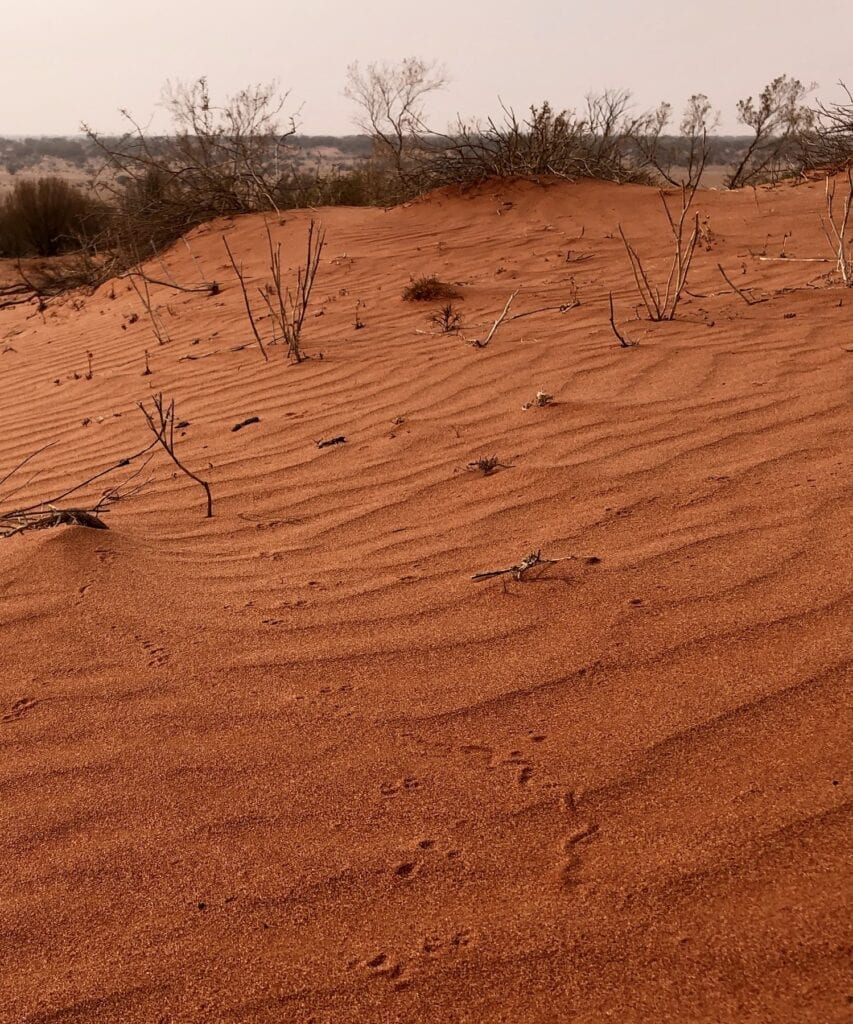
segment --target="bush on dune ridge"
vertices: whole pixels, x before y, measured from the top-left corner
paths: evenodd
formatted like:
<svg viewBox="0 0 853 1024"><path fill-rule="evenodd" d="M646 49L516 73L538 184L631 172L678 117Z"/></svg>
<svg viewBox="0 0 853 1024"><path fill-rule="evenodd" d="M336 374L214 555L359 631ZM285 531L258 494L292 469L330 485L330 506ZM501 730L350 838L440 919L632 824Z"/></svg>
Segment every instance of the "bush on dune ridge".
<svg viewBox="0 0 853 1024"><path fill-rule="evenodd" d="M733 161L728 183L734 187L803 172L807 168L844 165L853 154L853 102L809 108L809 88L787 75L775 79L758 96L738 103L739 119L753 134L735 153L730 141L710 137L719 117L703 94L690 97L676 135L666 134L673 110L665 103L652 112L633 114L630 92L610 89L587 97L582 111L559 110L546 101L519 117L511 107L481 123L461 120L442 134L428 127L424 107L428 95L444 87L446 78L438 66L410 57L400 63L349 67L345 93L358 107L357 121L373 150L355 164L305 167L295 113L284 113L289 96L274 84L250 86L217 105L205 79L165 87L164 104L172 119L172 135L151 136L125 111L129 129L121 138L105 137L86 125L88 152L99 151L103 164L89 196L62 183L24 183L1 208L0 250L8 255L51 254L75 249L101 254L87 265L92 284L138 264L141 255L167 247L196 225L219 216L330 205L393 205L443 186L468 186L496 177L597 178L614 181L697 185L709 160L724 154ZM69 286L79 285L79 271Z"/></svg>

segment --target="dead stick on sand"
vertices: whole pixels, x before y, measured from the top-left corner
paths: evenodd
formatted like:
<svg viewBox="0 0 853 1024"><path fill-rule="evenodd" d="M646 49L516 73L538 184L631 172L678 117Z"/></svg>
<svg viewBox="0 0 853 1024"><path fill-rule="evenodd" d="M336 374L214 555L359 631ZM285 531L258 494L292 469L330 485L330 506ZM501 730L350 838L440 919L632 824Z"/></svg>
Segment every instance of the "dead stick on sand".
<svg viewBox="0 0 853 1024"><path fill-rule="evenodd" d="M809 258L799 258L787 256L773 257L760 255L756 257L759 261L776 262L809 262L830 263L835 261L828 258L819 257Z"/></svg>
<svg viewBox="0 0 853 1024"><path fill-rule="evenodd" d="M516 289L510 296L500 316L496 319L485 338L481 341L475 339L470 342L474 347L483 348L487 346L493 337L497 330L507 317L508 312L513 301L517 295L519 289Z"/></svg>
<svg viewBox="0 0 853 1024"><path fill-rule="evenodd" d="M523 581L525 573L538 566L546 566L566 560L572 560L577 556L567 556L555 559L541 558L541 548L530 553L517 564L506 568L482 572L474 574L471 579L475 581L479 581L505 575L512 575L517 581Z"/></svg>
<svg viewBox="0 0 853 1024"><path fill-rule="evenodd" d="M580 302L576 299L566 303L556 305L540 307L539 308L516 314L507 318L507 322L511 322L515 320L543 312L550 311L557 311L564 313L580 306Z"/></svg>
<svg viewBox="0 0 853 1024"><path fill-rule="evenodd" d="M256 325L254 314L249 299L244 276L242 269L242 265L238 266L228 243L227 239L223 234L222 238L232 266L239 281L244 300L245 307L252 331L265 361L269 361L269 357L266 350L264 343Z"/></svg>
<svg viewBox="0 0 853 1024"><path fill-rule="evenodd" d="M726 273L721 264L717 263L718 269L724 280L735 293L748 305L757 304L768 300L762 298L754 298L750 296L743 290L736 286Z"/></svg>
<svg viewBox="0 0 853 1024"><path fill-rule="evenodd" d="M609 322L612 330L619 343L620 347L625 348L630 348L638 346L639 342L628 338L620 332L616 325L615 318L612 291L608 292L609 302Z"/></svg>

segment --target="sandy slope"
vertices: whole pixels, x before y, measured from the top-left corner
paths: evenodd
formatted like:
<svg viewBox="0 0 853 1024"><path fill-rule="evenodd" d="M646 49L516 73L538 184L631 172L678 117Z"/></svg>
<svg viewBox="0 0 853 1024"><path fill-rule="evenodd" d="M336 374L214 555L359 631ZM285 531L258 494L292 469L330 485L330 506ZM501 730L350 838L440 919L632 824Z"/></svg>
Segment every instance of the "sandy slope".
<svg viewBox="0 0 853 1024"><path fill-rule="evenodd" d="M324 358L288 367L279 348L266 365L251 342L220 238L223 230L253 276L264 274L264 226L258 217L205 227L190 238L196 262L226 287L218 297L153 290L172 340L158 347L124 281L78 303L55 303L44 317L0 311L3 471L48 440L29 493L55 493L145 441L135 401L161 389L188 421L178 451L213 483L216 517L203 519L201 491L157 458L146 490L113 508L110 533L66 527L0 541L0 817L0 1021L11 1022L508 1022L837 1022L847 1017L849 781L844 777L853 632L851 433L853 295L815 281L828 264L759 261L752 252L822 255L822 185L700 197L709 230L678 322L630 322L634 294L616 223L645 254L665 256L664 222L653 190L597 184L503 184L464 197L438 196L402 209L324 211L329 240L305 344ZM573 279L583 305L510 323L486 350L426 334L425 309L400 301L408 277L433 271L463 286L466 321L483 325L519 286L518 311L566 300ZM565 560L530 583L470 582L472 572L511 564L535 547ZM292 214L274 230L292 267L302 255L306 215ZM607 288L639 348L619 350L607 328ZM724 287L715 263L770 300L749 307ZM197 268L180 245L165 260L178 281L197 283ZM494 453L511 466L486 478L464 469L471 458ZM539 387L556 396L552 407L522 410ZM313 442L339 433L349 443L320 451Z"/></svg>

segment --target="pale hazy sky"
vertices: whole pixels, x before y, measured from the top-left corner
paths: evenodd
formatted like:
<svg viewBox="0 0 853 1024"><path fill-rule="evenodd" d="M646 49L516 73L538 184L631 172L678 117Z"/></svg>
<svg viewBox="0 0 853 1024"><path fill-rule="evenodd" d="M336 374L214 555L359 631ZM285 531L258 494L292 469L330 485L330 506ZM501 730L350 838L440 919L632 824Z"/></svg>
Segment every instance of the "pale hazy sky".
<svg viewBox="0 0 853 1024"><path fill-rule="evenodd" d="M735 99L758 91L772 77L784 73L818 83L821 96L836 96L839 77L853 85L853 5L847 0L537 0L229 0L0 0L0 30L3 40L0 68L0 134L66 134L76 132L83 119L104 132L120 129L119 107L126 107L144 121L156 111L163 82L207 75L216 98L246 85L276 79L290 89L294 105L303 104L301 130L308 133L351 133L353 110L342 94L347 64L353 61L395 60L410 55L443 62L450 78L449 88L430 102L431 122L444 128L457 112L476 117L496 111L498 95L519 110L546 97L558 107L578 106L586 92L609 86L632 88L639 109L667 98L679 109L690 92L706 92L723 114L721 130L735 131Z"/></svg>

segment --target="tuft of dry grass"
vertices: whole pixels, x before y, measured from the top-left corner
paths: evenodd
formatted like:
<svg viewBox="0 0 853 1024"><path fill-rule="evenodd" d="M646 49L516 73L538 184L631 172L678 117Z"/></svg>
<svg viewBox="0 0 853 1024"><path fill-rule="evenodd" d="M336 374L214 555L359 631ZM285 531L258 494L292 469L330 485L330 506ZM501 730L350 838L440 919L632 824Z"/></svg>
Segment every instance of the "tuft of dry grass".
<svg viewBox="0 0 853 1024"><path fill-rule="evenodd" d="M441 281L435 274L414 279L404 290L402 296L405 301L422 301L449 300L461 298L461 294L452 284Z"/></svg>
<svg viewBox="0 0 853 1024"><path fill-rule="evenodd" d="M467 468L473 471L479 470L485 476L490 475L499 468L513 468L509 465L505 464L500 461L497 455L491 456L484 456L468 463Z"/></svg>
<svg viewBox="0 0 853 1024"><path fill-rule="evenodd" d="M461 329L462 321L461 314L456 310L451 302L446 302L438 311L431 314L428 319L438 330L441 334L455 334Z"/></svg>

